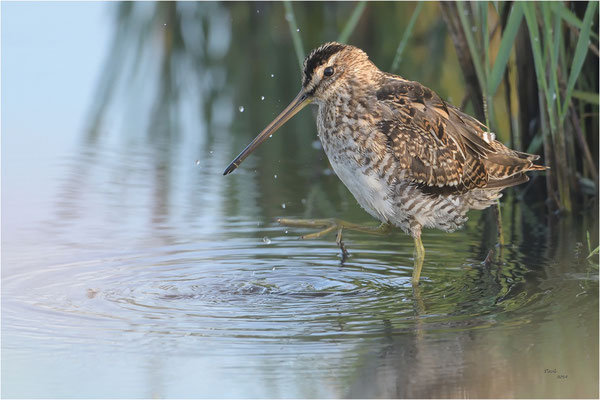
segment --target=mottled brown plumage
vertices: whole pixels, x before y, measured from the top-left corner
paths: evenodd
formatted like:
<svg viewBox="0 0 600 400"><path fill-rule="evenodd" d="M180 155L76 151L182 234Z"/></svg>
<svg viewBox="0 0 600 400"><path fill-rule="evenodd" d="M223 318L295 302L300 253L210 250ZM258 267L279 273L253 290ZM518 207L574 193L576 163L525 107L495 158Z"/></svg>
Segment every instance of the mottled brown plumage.
<svg viewBox="0 0 600 400"><path fill-rule="evenodd" d="M308 103L313 102L319 105L317 124L319 138L334 170L365 210L384 223L397 226L415 238L416 252L413 282L417 283L425 251L420 240L422 226L452 231L465 224L468 209L485 209L501 196L500 190L528 181L524 172L546 168L532 163L540 157L512 150L495 140L495 136L483 124L442 99L433 91L417 82L380 71L361 49L333 42L327 43L312 51L304 63L301 91L294 101L230 164L224 174L231 172L265 139Z"/></svg>
<svg viewBox="0 0 600 400"><path fill-rule="evenodd" d="M392 142L390 146L402 169L406 169L412 179L426 187L440 187L439 193L463 193L476 188L494 188L511 186L526 181L525 171L545 168L532 163L540 157L511 150L496 140L483 124L444 101L432 91L419 83L405 80L401 77L384 73L381 77L381 88L376 93L377 99L391 110L390 116L376 123L378 127ZM432 188L431 193L437 192Z"/></svg>

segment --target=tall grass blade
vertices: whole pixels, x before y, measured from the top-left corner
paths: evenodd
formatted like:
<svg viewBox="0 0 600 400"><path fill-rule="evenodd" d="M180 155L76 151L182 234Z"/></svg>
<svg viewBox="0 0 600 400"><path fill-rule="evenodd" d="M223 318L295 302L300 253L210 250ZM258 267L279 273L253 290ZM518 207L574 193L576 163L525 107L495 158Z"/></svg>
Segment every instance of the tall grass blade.
<svg viewBox="0 0 600 400"><path fill-rule="evenodd" d="M561 16L567 23L580 29L584 28L583 27L583 21L580 19L573 13L568 9L562 1L552 1L548 3L552 9L553 12ZM594 39L598 40L599 38L598 34L592 30L591 35Z"/></svg>
<svg viewBox="0 0 600 400"><path fill-rule="evenodd" d="M574 90L572 93L572 97L585 101L592 104L598 105L600 104L599 99L599 93L585 92L584 91Z"/></svg>
<svg viewBox="0 0 600 400"><path fill-rule="evenodd" d="M522 3L518 2L513 2L511 10L505 28L502 34L502 38L496 58L491 73L490 72L488 91L491 96L495 95L499 85L503 78L505 70L509 60L510 54L512 48L522 20L523 12Z"/></svg>
<svg viewBox="0 0 600 400"><path fill-rule="evenodd" d="M476 48L475 40L472 34L472 29L467 19L465 7L463 2L459 1L456 4L461 25L464 32L468 47L471 54L472 59L475 70L480 86L482 90L486 90L487 86L485 82L485 78L481 61L479 56L481 52Z"/></svg>
<svg viewBox="0 0 600 400"><path fill-rule="evenodd" d="M298 29L296 21L294 12L292 6L291 1L284 1L285 17L288 22L289 27L295 50L298 60L301 72L303 68L303 63L305 54L301 36Z"/></svg>
<svg viewBox="0 0 600 400"><path fill-rule="evenodd" d="M366 6L366 1L360 1L356 6L353 12L338 38L338 43L346 43L353 32Z"/></svg>
<svg viewBox="0 0 600 400"><path fill-rule="evenodd" d="M572 65L567 84L565 99L563 104L561 116L561 124L564 120L564 119L568 105L570 102L573 90L587 54L590 34L597 5L597 1L590 1L588 4L584 17L583 24L576 47Z"/></svg>
<svg viewBox="0 0 600 400"><path fill-rule="evenodd" d="M485 86L483 90L485 98L484 107L485 123L489 130L491 126L490 122L494 115L493 108L493 101L487 89L490 71L489 43L488 22L488 2L481 2L477 4L480 11L481 21L480 19L481 32L480 36L484 51L483 69Z"/></svg>
<svg viewBox="0 0 600 400"><path fill-rule="evenodd" d="M560 45L562 38L562 24L560 16L555 15L554 20L553 32L552 32L550 27L546 28L548 29L547 38L550 45L550 39L553 33L552 45L550 48L551 63L550 68L552 81L550 83L550 90L553 96L556 100L556 108L560 114L561 106L561 99L558 80L558 61L560 49ZM545 3L544 7L548 8L549 6Z"/></svg>
<svg viewBox="0 0 600 400"><path fill-rule="evenodd" d="M391 68L390 67L392 73L396 72L402 58L402 54L406 45L411 34L416 21L422 9L424 3L423 1L419 1L416 6L414 11L404 32L401 40L397 49Z"/></svg>
<svg viewBox="0 0 600 400"><path fill-rule="evenodd" d="M536 17L535 4L531 3L522 3L524 8L523 9L529 32L536 73L536 77L539 88L546 98L546 105L552 133L556 132L556 127L554 115L551 105L551 99L549 92L545 74L546 73L543 61L538 25Z"/></svg>

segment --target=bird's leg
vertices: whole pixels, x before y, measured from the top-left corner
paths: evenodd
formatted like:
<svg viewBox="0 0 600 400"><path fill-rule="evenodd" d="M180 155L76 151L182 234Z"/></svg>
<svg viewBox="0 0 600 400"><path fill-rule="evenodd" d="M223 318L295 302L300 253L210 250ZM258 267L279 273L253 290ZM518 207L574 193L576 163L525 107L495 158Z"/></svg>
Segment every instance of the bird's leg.
<svg viewBox="0 0 600 400"><path fill-rule="evenodd" d="M342 252L342 262L344 262L349 255L349 253L346 248L342 240L342 235L343 227L339 227L338 231L336 235L336 243L340 248Z"/></svg>
<svg viewBox="0 0 600 400"><path fill-rule="evenodd" d="M419 280L424 260L425 250L420 236L416 236L414 239L415 246L414 257L414 265L412 277L412 285L415 286L419 284Z"/></svg>
<svg viewBox="0 0 600 400"><path fill-rule="evenodd" d="M323 228L321 231L301 236L300 239L314 239L319 238L337 229L336 241L344 256L348 256L349 254L342 240L342 231L345 229L367 233L381 235L389 233L392 229L391 223L383 223L377 227L368 227L334 218L324 219L289 219L281 218L276 220L282 225L297 227L312 228Z"/></svg>
<svg viewBox="0 0 600 400"><path fill-rule="evenodd" d="M325 228L318 232L301 236L301 239L311 239L318 238L337 229L345 229L367 233L380 235L384 235L388 233L393 229L390 223L383 223L376 227L370 227L352 223L335 218L323 219L291 219L281 218L276 221L283 225L296 227L317 228Z"/></svg>

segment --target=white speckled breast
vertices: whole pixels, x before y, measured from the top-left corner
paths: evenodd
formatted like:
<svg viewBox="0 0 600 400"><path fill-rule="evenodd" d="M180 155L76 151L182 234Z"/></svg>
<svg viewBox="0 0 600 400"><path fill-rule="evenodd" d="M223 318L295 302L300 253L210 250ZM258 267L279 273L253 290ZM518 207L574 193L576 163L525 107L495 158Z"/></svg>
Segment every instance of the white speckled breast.
<svg viewBox="0 0 600 400"><path fill-rule="evenodd" d="M325 152L335 173L354 196L359 204L371 215L383 222L394 221L394 208L391 196L391 189L381 177L377 171L362 165L358 160L363 158L363 153L359 149L350 129L352 121L336 127L325 125L333 118L324 118L320 115L318 119L318 133ZM320 114L326 111L322 105L319 109Z"/></svg>

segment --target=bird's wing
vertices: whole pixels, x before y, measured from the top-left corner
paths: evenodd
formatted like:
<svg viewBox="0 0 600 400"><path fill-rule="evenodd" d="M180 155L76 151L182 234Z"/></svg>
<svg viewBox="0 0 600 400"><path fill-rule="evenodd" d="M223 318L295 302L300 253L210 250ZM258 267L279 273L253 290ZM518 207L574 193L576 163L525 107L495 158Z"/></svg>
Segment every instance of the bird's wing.
<svg viewBox="0 0 600 400"><path fill-rule="evenodd" d="M502 180L510 186L510 182L505 179L531 168L534 156L513 151L493 139L494 135L488 132L486 127L474 118L462 112L455 107L445 102L434 92L417 82L409 81L396 76L386 75L380 87L376 92L378 113L381 117L377 125L377 130L386 136L387 144L404 176L426 187L437 188L441 191L462 192L475 188L487 187L489 182Z"/></svg>

